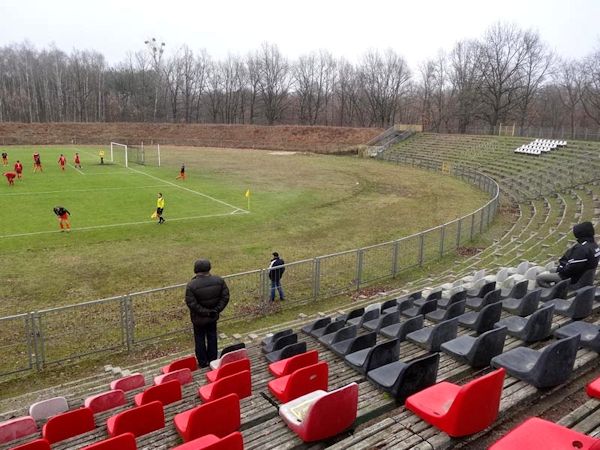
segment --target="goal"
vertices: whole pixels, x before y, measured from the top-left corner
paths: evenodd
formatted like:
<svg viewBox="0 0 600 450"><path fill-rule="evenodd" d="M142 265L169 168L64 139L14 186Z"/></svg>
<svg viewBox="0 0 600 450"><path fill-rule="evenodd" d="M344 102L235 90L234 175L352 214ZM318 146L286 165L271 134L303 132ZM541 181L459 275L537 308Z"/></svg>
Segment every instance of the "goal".
<svg viewBox="0 0 600 450"><path fill-rule="evenodd" d="M135 164L161 167L160 148L160 144L150 145L145 145L142 140L141 145L130 145L113 142L110 143L110 161L113 163L122 164L129 168L129 164Z"/></svg>

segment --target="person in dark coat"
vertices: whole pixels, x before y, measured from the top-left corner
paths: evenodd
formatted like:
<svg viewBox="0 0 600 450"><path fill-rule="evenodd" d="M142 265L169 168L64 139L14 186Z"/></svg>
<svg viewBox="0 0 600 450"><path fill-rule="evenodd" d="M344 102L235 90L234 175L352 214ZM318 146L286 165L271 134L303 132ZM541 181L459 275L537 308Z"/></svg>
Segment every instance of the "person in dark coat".
<svg viewBox="0 0 600 450"><path fill-rule="evenodd" d="M281 284L281 279L285 270L284 264L285 264L284 260L280 258L278 252L273 252L272 255L273 257L270 262L268 275L271 282L270 300L273 301L275 300L275 292L277 289L281 301L285 300L284 299L284 293Z"/></svg>
<svg viewBox="0 0 600 450"><path fill-rule="evenodd" d="M565 279L570 278L572 284L577 283L586 270L597 268L600 257L600 249L595 241L595 231L592 222L584 222L573 226L573 234L577 240L577 244L570 248L559 260L556 270L539 274L536 279L538 285L542 287L549 287L558 282Z"/></svg>
<svg viewBox="0 0 600 450"><path fill-rule="evenodd" d="M194 269L195 275L186 287L185 301L189 309L194 331L195 347L195 352L199 367L203 368L208 366L210 362L217 359L217 323L220 314L225 308L229 301L229 290L227 285L221 277L210 274L211 264L209 260L200 259L195 262Z"/></svg>

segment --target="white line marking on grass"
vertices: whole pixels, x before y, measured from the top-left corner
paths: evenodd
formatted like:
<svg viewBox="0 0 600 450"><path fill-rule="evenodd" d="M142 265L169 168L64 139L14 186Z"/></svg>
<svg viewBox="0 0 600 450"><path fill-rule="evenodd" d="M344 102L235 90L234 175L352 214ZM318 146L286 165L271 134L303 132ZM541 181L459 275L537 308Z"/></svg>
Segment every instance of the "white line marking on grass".
<svg viewBox="0 0 600 450"><path fill-rule="evenodd" d="M127 226L141 225L156 224L156 221L148 220L144 221L113 224L101 225L78 228L72 228L70 232L76 232L118 227ZM229 216L234 213L220 213L222 214L217 214L193 216L176 218L169 218L166 222L186 221L198 219L220 217ZM0 239L6 238L30 236L36 235L61 233L61 230L47 230L45 231L33 232L4 235L0 235ZM248 212L243 212L240 214L245 214Z"/></svg>
<svg viewBox="0 0 600 450"><path fill-rule="evenodd" d="M79 169L69 163L66 164L70 167L71 167L82 175L87 175Z"/></svg>
<svg viewBox="0 0 600 450"><path fill-rule="evenodd" d="M11 196L32 195L36 195L57 194L61 193L84 192L99 192L111 190L126 190L143 189L150 188L163 187L162 183L156 185L135 186L125 187L110 187L91 189L72 189L56 191L24 192L2 193L1 192L0 196Z"/></svg>

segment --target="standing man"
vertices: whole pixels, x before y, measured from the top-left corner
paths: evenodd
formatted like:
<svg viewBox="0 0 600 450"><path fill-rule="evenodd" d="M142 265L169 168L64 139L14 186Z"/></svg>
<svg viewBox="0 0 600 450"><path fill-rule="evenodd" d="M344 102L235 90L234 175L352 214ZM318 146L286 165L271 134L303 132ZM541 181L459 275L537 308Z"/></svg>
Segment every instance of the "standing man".
<svg viewBox="0 0 600 450"><path fill-rule="evenodd" d="M158 224L161 224L165 222L165 220L162 216L164 210L165 204L164 197L163 199L162 193L158 193L156 214L157 214L158 219Z"/></svg>
<svg viewBox="0 0 600 450"><path fill-rule="evenodd" d="M65 208L61 206L56 206L53 210L58 219L61 231L62 231L66 230L65 229L69 232L71 227L69 221L70 212Z"/></svg>
<svg viewBox="0 0 600 450"><path fill-rule="evenodd" d="M7 152L2 152L2 160L3 166L8 166L8 156Z"/></svg>
<svg viewBox="0 0 600 450"><path fill-rule="evenodd" d="M217 323L220 314L225 308L229 301L229 290L225 282L221 277L210 274L211 264L209 260L198 259L194 265L195 275L186 287L185 301L189 309L194 332L195 348L196 357L200 368L208 367L210 362L217 359Z"/></svg>
<svg viewBox="0 0 600 450"><path fill-rule="evenodd" d="M176 179L180 179L185 180L185 164L182 164L180 171L179 177L178 175L176 178Z"/></svg>
<svg viewBox="0 0 600 450"><path fill-rule="evenodd" d="M23 165L21 164L19 160L17 160L14 166L15 173L17 174L17 178L20 179L22 178Z"/></svg>
<svg viewBox="0 0 600 450"><path fill-rule="evenodd" d="M61 171L65 171L66 159L64 155L62 154L60 154L58 161Z"/></svg>
<svg viewBox="0 0 600 450"><path fill-rule="evenodd" d="M74 161L74 167L77 168L81 169L82 168L81 166L79 153L76 152L75 154Z"/></svg>
<svg viewBox="0 0 600 450"><path fill-rule="evenodd" d="M273 259L272 257L269 267L269 272L268 276L271 281L270 299L272 303L275 299L275 292L277 289L281 301L285 300L284 299L284 293L281 284L281 279L285 270L285 267L280 267L285 265L284 259L280 258L278 252L272 252Z"/></svg>
<svg viewBox="0 0 600 450"><path fill-rule="evenodd" d="M40 172L44 172L43 171L40 154L37 152L33 154L34 164L34 172L36 172L39 170Z"/></svg>
<svg viewBox="0 0 600 450"><path fill-rule="evenodd" d="M105 154L103 150L100 150L99 153L100 160L100 164L104 164L104 158Z"/></svg>

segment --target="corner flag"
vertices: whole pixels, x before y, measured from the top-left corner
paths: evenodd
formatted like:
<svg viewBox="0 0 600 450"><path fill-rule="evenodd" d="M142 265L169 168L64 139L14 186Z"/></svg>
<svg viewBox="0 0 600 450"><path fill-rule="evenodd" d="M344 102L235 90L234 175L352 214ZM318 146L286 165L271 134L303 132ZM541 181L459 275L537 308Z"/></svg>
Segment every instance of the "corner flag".
<svg viewBox="0 0 600 450"><path fill-rule="evenodd" d="M247 199L247 204L248 212L250 209L250 191L248 188L244 195Z"/></svg>

